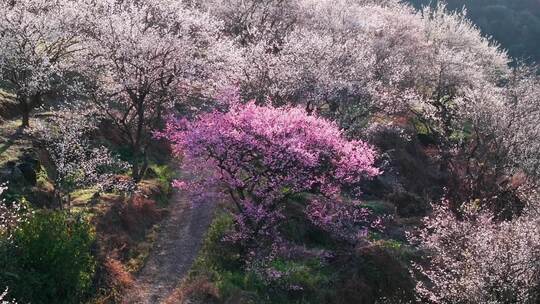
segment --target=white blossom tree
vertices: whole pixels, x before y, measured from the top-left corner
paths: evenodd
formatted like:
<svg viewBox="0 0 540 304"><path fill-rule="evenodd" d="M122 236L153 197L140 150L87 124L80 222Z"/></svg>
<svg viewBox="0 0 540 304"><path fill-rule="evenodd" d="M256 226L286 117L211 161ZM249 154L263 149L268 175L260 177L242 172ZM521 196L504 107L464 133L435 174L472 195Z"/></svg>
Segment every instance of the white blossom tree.
<svg viewBox="0 0 540 304"><path fill-rule="evenodd" d="M267 51L274 52L279 51L280 47L284 42L283 39L296 25L299 7L296 1L280 0L244 1L246 0L217 0L215 1L200 1L202 6L224 22L224 31L229 35L235 36L239 44L245 46L255 44L264 43Z"/></svg>
<svg viewBox="0 0 540 304"><path fill-rule="evenodd" d="M445 205L434 206L434 213L429 217L424 219L424 226L413 240L421 249L426 251L429 261L428 267L416 264L416 274L419 279L416 289L421 301L433 303L537 303L540 295L538 292L540 267L540 228L538 214L528 210L523 216L509 221L496 221L490 212L481 211L475 202L464 204L459 217Z"/></svg>
<svg viewBox="0 0 540 304"><path fill-rule="evenodd" d="M17 202L7 202L2 196L4 192L8 189L5 184L0 186L0 246L2 241L11 239L11 233L21 222L25 221L26 217L26 208L21 204Z"/></svg>
<svg viewBox="0 0 540 304"><path fill-rule="evenodd" d="M129 146L133 155L132 169L135 180L141 180L148 165L147 150L151 142L151 131L159 127L163 117L174 106L202 93L211 95L232 78L222 74L233 51L229 42L219 40L218 24L208 15L185 8L180 1L155 0L151 1L124 1L120 3L103 0L85 7L88 22L83 27L86 39L86 54L81 59L80 65L83 73L91 83L89 91L90 99L116 126Z"/></svg>
<svg viewBox="0 0 540 304"><path fill-rule="evenodd" d="M130 169L128 164L120 160L109 151L106 147L93 144L90 139L92 134L96 131L99 120L95 117L96 113L92 111L79 111L71 109L65 109L54 112L51 117L43 121L36 122L36 126L31 130L43 149L47 152L50 160L54 167L54 174L53 178L55 189L55 196L62 209L65 203L70 204L70 193L74 190L81 187L96 187L98 191L107 191L116 189L127 192L133 190L133 185L130 179L118 177L118 174Z"/></svg>
<svg viewBox="0 0 540 304"><path fill-rule="evenodd" d="M19 0L15 1L3 1L0 5L0 13L2 17L0 21L0 78L15 93L22 117L22 127L28 127L31 111L41 104L45 96L58 90L63 81L65 72L69 70L69 62L80 49L78 35L72 29L77 16L76 2L67 1L26 0Z"/></svg>
<svg viewBox="0 0 540 304"><path fill-rule="evenodd" d="M20 223L24 222L27 218L27 211L25 207L21 204L17 202L6 202L6 200L2 198L3 193L7 190L7 185L0 185L0 250L4 250L6 244L8 244L12 239L12 232ZM0 304L17 304L16 301L10 300L8 298L9 287L1 286L6 289L0 293ZM1 273L4 270L0 270Z"/></svg>
<svg viewBox="0 0 540 304"><path fill-rule="evenodd" d="M6 299L9 289L10 288L6 288L6 290L0 294L0 304L17 304L16 302L12 300L8 300Z"/></svg>
<svg viewBox="0 0 540 304"><path fill-rule="evenodd" d="M444 133L441 138L453 132L454 120L460 114L453 110L458 102L471 102L471 92L497 87L498 79L507 72L508 58L467 19L465 14L448 12L443 5L417 12L411 7L393 0L383 1L319 1L307 0L287 1L286 5L293 8L279 18L268 12L279 11L284 4L279 1L243 1L237 5L228 2L210 1L207 9L225 21L225 32L245 41L245 33L232 26L243 22L242 28L253 28L250 32L271 32L270 39L259 38L242 45L246 64L241 83L242 91L247 97L262 100L269 96L276 103L304 103L309 110L321 112L342 121L343 126L349 128L359 122L364 124L367 116L372 112L419 116L437 133ZM268 48L268 41L279 41L278 47ZM290 24L283 29L277 25ZM260 13L268 18L259 18Z"/></svg>

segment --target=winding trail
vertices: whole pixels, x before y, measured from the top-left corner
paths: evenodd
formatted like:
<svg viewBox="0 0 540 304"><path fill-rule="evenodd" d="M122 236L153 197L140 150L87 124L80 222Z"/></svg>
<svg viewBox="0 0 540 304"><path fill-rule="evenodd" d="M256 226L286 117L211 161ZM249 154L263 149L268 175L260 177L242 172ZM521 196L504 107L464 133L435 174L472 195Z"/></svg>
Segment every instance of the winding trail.
<svg viewBox="0 0 540 304"><path fill-rule="evenodd" d="M215 204L211 203L203 203L191 204L186 196L184 191L174 190L171 200L170 215L164 222L158 233L158 237L144 267L142 269L136 279L134 287L129 291L123 303L152 304L157 304L166 299L187 273L196 257L201 246L205 234L212 220Z"/></svg>

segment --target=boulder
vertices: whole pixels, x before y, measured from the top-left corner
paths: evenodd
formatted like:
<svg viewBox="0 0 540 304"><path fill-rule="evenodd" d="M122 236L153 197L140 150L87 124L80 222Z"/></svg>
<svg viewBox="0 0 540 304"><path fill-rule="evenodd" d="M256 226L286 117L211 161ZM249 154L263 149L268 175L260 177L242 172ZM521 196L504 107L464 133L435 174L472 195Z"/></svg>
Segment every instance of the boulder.
<svg viewBox="0 0 540 304"><path fill-rule="evenodd" d="M36 164L27 162L24 162L17 165L18 170L19 169L27 183L28 183L34 187L37 183L37 170L38 168Z"/></svg>

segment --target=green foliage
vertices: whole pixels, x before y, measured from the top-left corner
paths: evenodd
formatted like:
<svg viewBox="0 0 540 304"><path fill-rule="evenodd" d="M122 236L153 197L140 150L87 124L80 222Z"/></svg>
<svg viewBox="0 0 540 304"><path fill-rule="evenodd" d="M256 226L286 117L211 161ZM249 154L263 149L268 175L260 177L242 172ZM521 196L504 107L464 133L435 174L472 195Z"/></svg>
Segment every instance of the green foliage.
<svg viewBox="0 0 540 304"><path fill-rule="evenodd" d="M270 266L272 270L278 271L283 274L279 279L269 282L265 288L258 290L258 294L266 295L270 303L322 303L332 295L330 286L333 270L325 266L316 258L310 258L310 259L295 261L280 259L273 261Z"/></svg>
<svg viewBox="0 0 540 304"><path fill-rule="evenodd" d="M159 182L160 187L164 193L169 194L172 190L171 183L173 180L175 176L175 172L171 167L167 165L162 165L154 164L149 167L155 174L156 178Z"/></svg>
<svg viewBox="0 0 540 304"><path fill-rule="evenodd" d="M50 183L48 173L46 169L45 169L41 164L36 172L36 177L37 185L39 186L43 186L46 184Z"/></svg>
<svg viewBox="0 0 540 304"><path fill-rule="evenodd" d="M386 201L380 200L370 200L372 201L367 201L363 203L363 206L371 211L375 214L378 215L382 215L395 214L396 210L395 206L391 203Z"/></svg>
<svg viewBox="0 0 540 304"><path fill-rule="evenodd" d="M79 303L84 298L92 283L95 267L95 261L91 251L94 243L94 234L89 223L80 217L73 218L69 214L62 212L40 212L35 214L15 231L12 243L2 250L1 265L4 269L8 269L7 273L0 273L0 279L3 285L11 286L11 294L20 301L37 304L44 303Z"/></svg>
<svg viewBox="0 0 540 304"><path fill-rule="evenodd" d="M284 230L287 237L295 237L295 243L322 248L332 248L337 255L332 263L323 262L317 255L307 255L288 258L278 257L268 264L253 270L245 268L240 250L223 239L233 227L233 218L228 214L222 214L215 219L209 230L198 258L189 277L194 282L205 277L218 291L220 303L267 303L271 304L300 303L372 303L381 298L411 300L414 286L409 274L407 265L408 261L415 258L417 253L406 244L393 239L384 239L384 235L373 235L369 245L356 249L343 247L338 244L332 244L324 241L314 242L310 236L316 230L302 221L299 214L296 221L289 221ZM386 207L391 208L390 204L372 201L370 205L382 213L386 213ZM347 249L343 251L336 248ZM290 211L294 213L294 207Z"/></svg>
<svg viewBox="0 0 540 304"><path fill-rule="evenodd" d="M360 248L351 255L345 255L336 262L336 266L339 272L339 278L335 283L335 296L329 303L375 303L382 298L393 299L398 298L404 302L413 301L414 297L414 283L409 273L406 261L411 253L407 246L395 241L378 240L367 246Z"/></svg>
<svg viewBox="0 0 540 304"><path fill-rule="evenodd" d="M285 238L297 244L311 248L317 248L334 249L336 246L336 241L327 233L326 233L307 219L304 213L305 204L307 203L305 198L295 198L295 201L290 201L285 207L284 213L288 215L286 221L281 225L280 230Z"/></svg>
<svg viewBox="0 0 540 304"><path fill-rule="evenodd" d="M93 198L97 191L95 188L85 188L81 189L78 189L70 193L71 202L73 203L77 202L78 203L86 203L90 201Z"/></svg>
<svg viewBox="0 0 540 304"><path fill-rule="evenodd" d="M271 280L266 274L254 271L245 270L239 249L223 239L233 226L233 218L228 214L222 214L216 218L209 229L200 253L192 269L190 276L193 280L198 276L207 276L219 290L220 298L224 301L235 299L238 295L249 296L249 300L255 303L270 303L274 304L289 303L319 303L328 294L331 270L327 268L316 258L310 258L303 260L276 259L265 268L280 275Z"/></svg>
<svg viewBox="0 0 540 304"><path fill-rule="evenodd" d="M382 239L382 236L374 236L369 245L350 252L339 254L334 263L326 264L316 257L299 257L292 259L278 258L257 271L250 271L245 269L240 258L239 249L228 243L223 241L223 237L232 229L233 222L230 215L224 214L217 218L211 226L198 259L191 273L191 280L205 276L217 289L221 303L269 303L274 304L297 303L373 303L379 299L402 299L406 301L412 300L414 286L409 274L407 264L410 260L416 258L417 253L409 246L393 239ZM297 231L302 235L299 240L305 239L308 229ZM294 226L300 225L296 223L290 227L291 234Z"/></svg>
<svg viewBox="0 0 540 304"><path fill-rule="evenodd" d="M220 294L223 298L229 297L248 285L255 285L251 278L247 278L242 270L243 266L238 249L230 244L223 241L223 239L226 235L233 227L233 218L228 214L224 213L217 216L209 228L199 255L192 268L190 275L191 279L200 276L208 276L211 281L218 287Z"/></svg>
<svg viewBox="0 0 540 304"><path fill-rule="evenodd" d="M216 217L207 232L200 254L195 263L193 268L196 272L208 270L211 271L228 271L237 270L242 267L239 250L233 246L223 241L226 234L228 232L233 228L233 218L228 214L224 213Z"/></svg>

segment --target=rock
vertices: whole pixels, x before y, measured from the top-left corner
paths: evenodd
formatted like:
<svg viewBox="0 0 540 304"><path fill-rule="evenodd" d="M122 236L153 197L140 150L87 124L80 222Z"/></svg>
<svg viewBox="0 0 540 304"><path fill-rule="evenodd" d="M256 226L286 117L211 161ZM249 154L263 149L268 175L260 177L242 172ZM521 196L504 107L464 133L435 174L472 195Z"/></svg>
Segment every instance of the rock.
<svg viewBox="0 0 540 304"><path fill-rule="evenodd" d="M37 173L40 167L39 161L29 155L27 155L22 157L18 162L10 161L6 163L4 167L0 169L0 181L7 182L11 184L29 185L34 186L37 184Z"/></svg>
<svg viewBox="0 0 540 304"><path fill-rule="evenodd" d="M23 184L27 181L26 180L21 170L16 166L15 166L11 168L9 180L10 184Z"/></svg>
<svg viewBox="0 0 540 304"><path fill-rule="evenodd" d="M37 207L40 208L58 208L57 204L55 200L53 193L42 190L37 188L38 187L33 187L32 190L28 195L28 199L32 204L32 205Z"/></svg>
<svg viewBox="0 0 540 304"><path fill-rule="evenodd" d="M150 168L147 168L147 169L145 173L145 177L149 179L157 178L158 176L154 169Z"/></svg>
<svg viewBox="0 0 540 304"><path fill-rule="evenodd" d="M17 165L17 167L21 172L26 182L33 186L37 185L37 169L35 165L27 162Z"/></svg>

